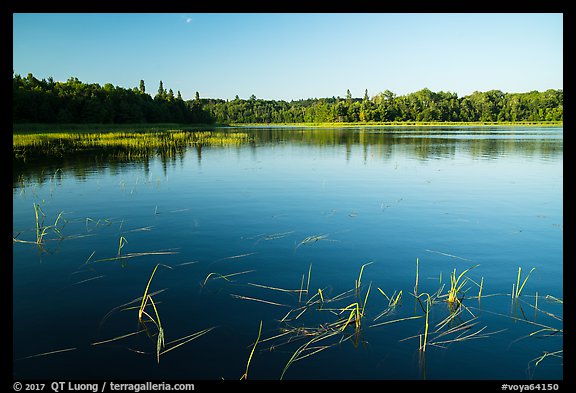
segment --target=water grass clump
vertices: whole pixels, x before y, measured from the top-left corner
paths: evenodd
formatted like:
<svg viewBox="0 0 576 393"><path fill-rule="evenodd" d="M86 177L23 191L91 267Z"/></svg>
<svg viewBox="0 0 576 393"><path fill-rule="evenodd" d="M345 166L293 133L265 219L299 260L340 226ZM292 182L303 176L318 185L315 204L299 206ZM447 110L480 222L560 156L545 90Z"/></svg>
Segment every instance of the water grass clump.
<svg viewBox="0 0 576 393"><path fill-rule="evenodd" d="M251 137L245 132L199 131L165 130L167 131L132 132L128 131L118 132L55 132L24 134L13 134L13 147L14 155L20 159L25 160L29 157L46 157L70 155L85 151L93 151L98 148L106 155L118 158L132 159L145 158L157 154L170 157L182 155L187 147L200 146L216 146L220 147L239 146L250 141Z"/></svg>
<svg viewBox="0 0 576 393"><path fill-rule="evenodd" d="M22 243L35 244L39 246L44 246L45 242L45 238L48 232L51 231L57 234L59 239L64 239L64 235L61 232L65 225L66 225L67 221L63 216L64 212L62 211L58 214L53 224L51 225L44 225L44 223L46 216L39 204L33 203L34 212L35 216L35 240L31 241L23 240L18 238L21 232L14 236L13 237L13 242L18 243ZM59 228L58 225L61 220L65 223Z"/></svg>
<svg viewBox="0 0 576 393"><path fill-rule="evenodd" d="M450 287L448 291L448 295L446 300L450 308L453 309L457 307L462 304L462 299L464 295L465 291L463 289L464 285L469 281L464 276L467 272L479 266L478 264L474 266L465 270L456 277L456 268L451 272L450 279Z"/></svg>
<svg viewBox="0 0 576 393"><path fill-rule="evenodd" d="M528 274L524 279L520 285L522 268L518 266L518 271L516 285L513 284L512 289L512 297L514 300L518 300L521 294L524 287L530 276L535 269L536 268L532 268Z"/></svg>

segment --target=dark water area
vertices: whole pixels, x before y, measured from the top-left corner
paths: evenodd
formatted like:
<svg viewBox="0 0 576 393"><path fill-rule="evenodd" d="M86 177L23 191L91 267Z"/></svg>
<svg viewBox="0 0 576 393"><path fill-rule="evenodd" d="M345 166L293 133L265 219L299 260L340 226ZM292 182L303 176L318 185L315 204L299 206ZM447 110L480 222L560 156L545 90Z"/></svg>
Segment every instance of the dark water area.
<svg viewBox="0 0 576 393"><path fill-rule="evenodd" d="M209 139L188 139L186 133L159 135L161 142L93 144L81 147L63 139L24 147L13 143L13 375L22 379L145 379L238 380L245 372L249 357L248 379L459 380L559 380L563 378L563 128L380 128L320 129L278 128L222 128ZM156 266L148 292L141 324L139 310L147 285ZM449 301L451 278L455 281L458 301ZM158 357L160 326L165 338ZM261 323L261 336L250 359Z"/></svg>

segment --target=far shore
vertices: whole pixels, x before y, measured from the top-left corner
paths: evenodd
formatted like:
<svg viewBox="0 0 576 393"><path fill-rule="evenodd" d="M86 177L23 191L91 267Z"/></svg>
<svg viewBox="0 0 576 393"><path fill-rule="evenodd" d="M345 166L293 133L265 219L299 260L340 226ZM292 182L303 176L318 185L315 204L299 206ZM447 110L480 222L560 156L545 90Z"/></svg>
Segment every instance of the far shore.
<svg viewBox="0 0 576 393"><path fill-rule="evenodd" d="M189 124L167 123L156 124L152 123L130 124L68 124L22 123L13 124L13 133L39 133L62 132L101 132L124 131L157 131L180 130L201 130L228 127L273 128L367 128L376 127L380 128L415 127L531 127L563 127L563 122L524 121L520 122L425 122L407 121L405 122L336 122L314 123L243 123L221 124Z"/></svg>

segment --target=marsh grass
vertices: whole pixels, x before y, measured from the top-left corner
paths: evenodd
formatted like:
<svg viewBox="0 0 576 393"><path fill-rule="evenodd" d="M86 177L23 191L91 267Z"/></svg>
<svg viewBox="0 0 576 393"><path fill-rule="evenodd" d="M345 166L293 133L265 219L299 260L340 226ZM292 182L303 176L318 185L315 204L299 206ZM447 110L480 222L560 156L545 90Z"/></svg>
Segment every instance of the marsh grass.
<svg viewBox="0 0 576 393"><path fill-rule="evenodd" d="M247 133L241 132L198 131L167 130L157 131L149 129L146 131L112 131L92 132L85 130L74 132L42 132L13 134L13 147L14 155L23 161L32 156L44 157L56 155L61 156L89 150L101 149L111 156L119 158L134 159L149 157L154 154L172 157L182 153L187 147L202 146L215 146L224 147L239 146L250 141L251 137Z"/></svg>

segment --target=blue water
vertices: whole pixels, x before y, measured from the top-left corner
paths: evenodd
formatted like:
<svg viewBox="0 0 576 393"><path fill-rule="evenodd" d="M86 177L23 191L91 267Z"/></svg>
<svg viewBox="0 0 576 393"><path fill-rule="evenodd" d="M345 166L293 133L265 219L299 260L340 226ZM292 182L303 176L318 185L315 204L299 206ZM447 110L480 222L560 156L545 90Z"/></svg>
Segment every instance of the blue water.
<svg viewBox="0 0 576 393"><path fill-rule="evenodd" d="M34 204L39 204L50 226L61 211L60 232L48 231L43 245L13 242L14 378L239 379L243 373L262 320L262 333L249 368L248 379L278 379L295 351L313 337L292 333L270 340L287 329L318 329L351 314L347 306L366 301L360 335L354 336L353 323L340 333L310 345L320 350L289 365L283 379L563 379L562 328L563 300L563 129L531 128L394 129L241 129L250 134L250 142L239 146L191 148L176 157L149 156L146 161L62 160L17 166L26 176L14 173L13 206L13 233L18 240L35 241ZM160 264L149 291L165 290L152 296L164 327L166 349L179 343L170 342L210 327L215 329L156 358L157 327L148 322L150 338L144 332L99 345L103 341L138 331L138 301L155 265ZM441 329L438 324L450 314L445 297L454 268L457 276L468 268L460 315ZM430 309L427 350L419 350L425 329L423 306L413 295L418 258L419 293L440 294ZM289 311L319 298L319 288L328 303L316 304L292 322L281 321ZM523 279L534 268L517 301L510 296L521 266ZM403 300L393 311L375 320L389 306L386 296L401 291ZM151 254L116 260L120 238L126 240L119 255ZM364 268L358 297L353 290L363 264ZM536 360L546 352L555 353L534 367ZM331 304L328 300L344 293L351 295ZM295 292L307 286L310 268L309 293ZM145 310L155 316L150 303ZM477 298L482 281L482 298Z"/></svg>

